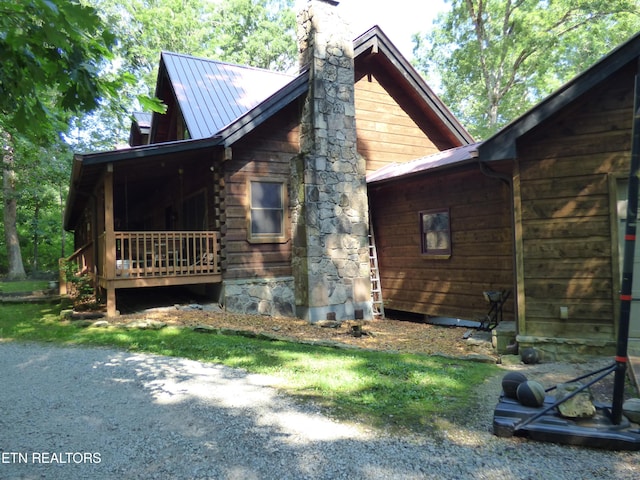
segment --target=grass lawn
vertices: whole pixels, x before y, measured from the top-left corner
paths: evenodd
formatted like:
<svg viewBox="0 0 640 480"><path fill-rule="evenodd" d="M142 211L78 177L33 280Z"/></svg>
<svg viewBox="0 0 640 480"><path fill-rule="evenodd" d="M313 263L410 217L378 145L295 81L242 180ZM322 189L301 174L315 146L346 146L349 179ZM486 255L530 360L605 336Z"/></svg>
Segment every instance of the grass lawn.
<svg viewBox="0 0 640 480"><path fill-rule="evenodd" d="M279 379L279 387L300 400L312 400L326 408L328 414L341 419L356 420L375 427L421 432L437 429L437 419L454 420L467 411L475 408L473 390L488 377L497 373L497 366L434 356L334 349L287 342L262 340L242 337L199 333L186 329L170 327L159 330L129 330L121 328L81 328L60 320L60 306L49 304L0 304L0 339L9 340L51 342L62 344L105 346L218 363L274 376Z"/></svg>
<svg viewBox="0 0 640 480"><path fill-rule="evenodd" d="M22 280L20 281L13 281L9 282L5 281L0 283L0 294L7 293L23 293L28 292L48 289L49 285L49 281L43 280Z"/></svg>

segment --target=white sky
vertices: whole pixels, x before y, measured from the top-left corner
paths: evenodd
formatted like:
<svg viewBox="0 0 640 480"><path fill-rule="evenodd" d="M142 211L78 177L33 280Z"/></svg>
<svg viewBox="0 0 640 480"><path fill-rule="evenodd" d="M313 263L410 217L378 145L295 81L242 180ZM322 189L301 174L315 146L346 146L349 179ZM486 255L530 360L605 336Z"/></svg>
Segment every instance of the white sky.
<svg viewBox="0 0 640 480"><path fill-rule="evenodd" d="M414 33L429 31L436 16L439 12L446 11L449 7L444 0L341 0L337 8L344 20L348 21L351 25L355 37L375 25L379 26L407 59L411 59L413 46L411 38ZM295 9L299 10L306 4L308 0L296 0Z"/></svg>

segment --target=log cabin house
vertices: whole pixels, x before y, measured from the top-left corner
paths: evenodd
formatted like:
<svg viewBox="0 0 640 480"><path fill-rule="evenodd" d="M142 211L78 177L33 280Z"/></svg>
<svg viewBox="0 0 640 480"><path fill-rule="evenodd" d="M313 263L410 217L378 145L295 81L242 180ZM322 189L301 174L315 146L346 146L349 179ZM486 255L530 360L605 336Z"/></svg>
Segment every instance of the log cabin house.
<svg viewBox="0 0 640 480"><path fill-rule="evenodd" d="M365 175L392 163L402 163L432 153L469 144L472 138L377 26L354 39L335 11L335 1L311 0L299 17L300 73L290 75L165 52L161 55L156 94L168 107L165 115L138 116L132 127L130 149L75 155L64 226L74 232L75 252L67 261L93 278L96 286L106 296L108 316L117 315L117 290L176 285L205 286L229 311L299 317L314 321L327 318L372 318L369 252L369 210Z"/></svg>

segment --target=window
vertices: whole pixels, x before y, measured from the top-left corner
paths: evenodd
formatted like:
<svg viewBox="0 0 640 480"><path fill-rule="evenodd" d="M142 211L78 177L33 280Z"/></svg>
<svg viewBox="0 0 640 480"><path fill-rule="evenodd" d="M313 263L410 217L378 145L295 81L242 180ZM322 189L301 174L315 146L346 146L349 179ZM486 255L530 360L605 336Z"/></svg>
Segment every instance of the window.
<svg viewBox="0 0 640 480"><path fill-rule="evenodd" d="M451 254L450 217L449 209L443 210L433 210L420 212L421 246L422 254L438 258L449 258Z"/></svg>
<svg viewBox="0 0 640 480"><path fill-rule="evenodd" d="M274 243L286 241L285 234L285 218L286 212L285 183L281 181L261 180L253 180L249 182L250 198L250 215L248 229L248 235L249 241L254 242Z"/></svg>

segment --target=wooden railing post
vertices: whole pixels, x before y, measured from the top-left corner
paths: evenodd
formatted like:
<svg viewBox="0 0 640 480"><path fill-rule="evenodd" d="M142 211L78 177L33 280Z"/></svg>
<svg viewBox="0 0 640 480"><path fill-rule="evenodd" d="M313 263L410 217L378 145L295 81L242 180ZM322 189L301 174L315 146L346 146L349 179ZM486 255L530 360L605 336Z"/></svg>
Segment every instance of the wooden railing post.
<svg viewBox="0 0 640 480"><path fill-rule="evenodd" d="M104 179L104 191L105 235L105 257L104 270L103 274L107 282L107 316L111 317L116 315L115 295L115 288L109 284L115 279L116 256L116 246L114 228L114 212L113 179L113 164L108 164Z"/></svg>

